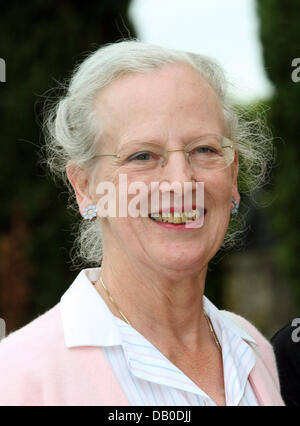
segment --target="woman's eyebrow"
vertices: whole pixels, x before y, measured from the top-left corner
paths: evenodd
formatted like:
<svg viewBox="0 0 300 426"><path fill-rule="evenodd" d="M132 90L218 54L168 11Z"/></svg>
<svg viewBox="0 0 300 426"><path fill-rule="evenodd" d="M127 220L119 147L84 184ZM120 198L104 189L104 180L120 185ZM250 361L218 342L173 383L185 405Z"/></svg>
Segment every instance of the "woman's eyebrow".
<svg viewBox="0 0 300 426"><path fill-rule="evenodd" d="M162 138L149 138L145 137L145 138L142 137L138 139L130 139L122 141L118 147L117 148L118 150L123 149L126 145L130 146L134 145L139 146L139 145L158 146L158 145L166 149L167 149L168 142L163 140ZM213 132L205 131L207 132L202 132L193 136L187 137L182 140L182 145L184 146L189 144L206 135L215 135L218 133ZM219 132L218 135L222 136Z"/></svg>
<svg viewBox="0 0 300 426"><path fill-rule="evenodd" d="M139 139L131 139L125 142L125 141L120 143L119 147L118 147L119 149L125 147L123 146L140 145L163 145L161 139L156 139L143 138Z"/></svg>

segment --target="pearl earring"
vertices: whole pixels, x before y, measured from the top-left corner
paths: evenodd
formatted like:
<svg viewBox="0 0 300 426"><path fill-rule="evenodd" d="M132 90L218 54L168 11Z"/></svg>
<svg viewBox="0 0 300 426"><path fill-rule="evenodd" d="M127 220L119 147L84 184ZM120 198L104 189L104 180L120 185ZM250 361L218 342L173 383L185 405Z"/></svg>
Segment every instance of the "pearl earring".
<svg viewBox="0 0 300 426"><path fill-rule="evenodd" d="M97 209L96 205L89 205L84 209L83 216L86 220L93 220L97 215Z"/></svg>
<svg viewBox="0 0 300 426"><path fill-rule="evenodd" d="M232 201L234 205L234 207L235 208L231 209L231 214L233 214L233 215L238 213L238 210L239 206L237 202L233 197L232 200Z"/></svg>

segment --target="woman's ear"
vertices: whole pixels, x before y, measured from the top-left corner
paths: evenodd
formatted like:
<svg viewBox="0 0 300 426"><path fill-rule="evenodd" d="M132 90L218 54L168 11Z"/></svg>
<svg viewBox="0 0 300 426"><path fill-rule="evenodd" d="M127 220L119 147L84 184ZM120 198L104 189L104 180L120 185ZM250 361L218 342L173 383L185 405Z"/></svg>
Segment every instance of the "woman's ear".
<svg viewBox="0 0 300 426"><path fill-rule="evenodd" d="M89 184L89 177L85 170L74 164L73 162L69 161L66 167L66 171L68 179L73 188L75 193L78 206L81 213L82 214L85 208L89 205L93 203L90 197Z"/></svg>
<svg viewBox="0 0 300 426"><path fill-rule="evenodd" d="M235 151L235 156L234 160L232 164L233 175L233 179L236 183L237 182L237 178L239 170L239 166L238 153L239 152Z"/></svg>

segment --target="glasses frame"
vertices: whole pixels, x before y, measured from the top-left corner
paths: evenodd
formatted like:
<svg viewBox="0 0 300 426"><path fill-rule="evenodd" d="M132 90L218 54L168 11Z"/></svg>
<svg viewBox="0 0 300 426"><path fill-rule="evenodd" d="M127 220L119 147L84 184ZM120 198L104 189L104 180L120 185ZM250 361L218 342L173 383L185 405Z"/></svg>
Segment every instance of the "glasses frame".
<svg viewBox="0 0 300 426"><path fill-rule="evenodd" d="M176 149L174 150L166 150L163 157L161 164L161 167L165 167L166 163L167 163L168 155L171 152L183 152L185 156L187 162L190 166L190 156L191 150L190 152L185 150L186 149ZM208 134L201 135L200 137L211 136L216 136L221 139L221 141L225 140L225 141L229 142L229 145L222 146L222 150L224 148L229 148L233 150L234 152L234 146L233 141L232 141L228 138L224 136L212 133L208 133ZM100 154L93 157L92 158L92 159L100 157L108 157L121 158L120 155L116 154ZM235 157L234 155L231 163L228 164L225 168L229 167L233 162Z"/></svg>

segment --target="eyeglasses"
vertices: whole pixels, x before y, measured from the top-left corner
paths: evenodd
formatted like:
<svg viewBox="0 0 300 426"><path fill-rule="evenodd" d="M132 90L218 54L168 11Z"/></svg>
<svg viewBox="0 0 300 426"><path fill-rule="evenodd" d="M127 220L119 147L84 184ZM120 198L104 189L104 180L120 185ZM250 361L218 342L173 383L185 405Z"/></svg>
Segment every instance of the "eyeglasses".
<svg viewBox="0 0 300 426"><path fill-rule="evenodd" d="M174 152L183 152L186 160L195 172L201 169L208 171L219 171L231 165L234 160L235 152L233 142L226 137L214 134L205 134L188 144L184 149L166 150L161 145L154 143L139 143L135 142L129 143L124 146L115 154L105 154L97 155L92 158L103 157L113 157L116 166L122 168L122 171L133 172L150 172L166 166L168 159L169 153Z"/></svg>

